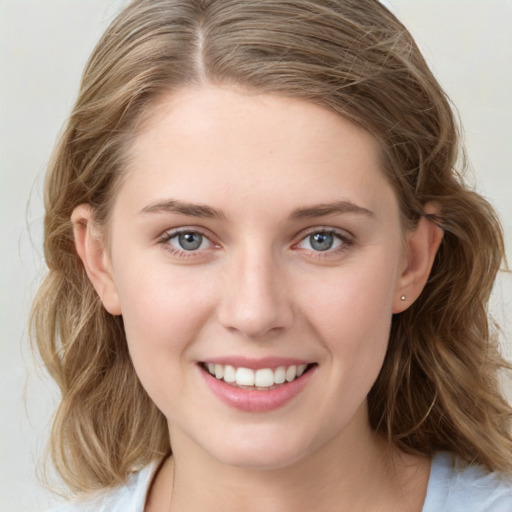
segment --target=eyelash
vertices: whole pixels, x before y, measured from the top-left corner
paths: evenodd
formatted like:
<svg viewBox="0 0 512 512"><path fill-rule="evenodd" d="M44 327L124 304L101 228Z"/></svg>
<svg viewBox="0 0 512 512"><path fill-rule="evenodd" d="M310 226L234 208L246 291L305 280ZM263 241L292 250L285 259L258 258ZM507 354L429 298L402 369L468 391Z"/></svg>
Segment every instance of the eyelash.
<svg viewBox="0 0 512 512"><path fill-rule="evenodd" d="M172 255L184 259L198 257L200 254L200 250L189 250L179 249L173 246L169 243L172 239L177 237L182 234L198 234L214 246L218 245L211 241L210 237L200 230L193 228L179 228L164 233L162 237L158 241L165 249L168 252Z"/></svg>
<svg viewBox="0 0 512 512"><path fill-rule="evenodd" d="M351 248L355 242L354 237L346 232L326 227L316 227L301 235L300 240L291 247L301 250L298 246L309 238L314 235L331 235L340 242L337 247L327 249L326 251L303 249L310 253L310 257L319 258L328 258L337 256Z"/></svg>
<svg viewBox="0 0 512 512"><path fill-rule="evenodd" d="M335 256L349 249L355 242L353 236L332 228L322 227L317 227L301 234L300 240L292 245L292 249L308 251L313 258L327 258ZM193 250L189 250L179 249L171 245L170 241L182 234L196 234L203 237L202 244L205 238L211 245L219 247L221 246L212 241L209 236L199 229L193 228L179 228L164 233L162 237L158 239L158 243L162 245L171 255L184 259L199 257L203 255L201 249ZM313 235L321 235L331 235L340 242L338 246L333 249L330 248L324 251L303 249L297 247Z"/></svg>

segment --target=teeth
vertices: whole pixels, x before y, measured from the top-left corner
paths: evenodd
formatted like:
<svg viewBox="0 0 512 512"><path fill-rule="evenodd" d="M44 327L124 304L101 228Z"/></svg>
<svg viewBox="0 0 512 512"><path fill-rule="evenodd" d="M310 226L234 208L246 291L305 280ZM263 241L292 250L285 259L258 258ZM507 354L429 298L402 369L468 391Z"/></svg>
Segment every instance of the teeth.
<svg viewBox="0 0 512 512"><path fill-rule="evenodd" d="M254 370L242 367L236 368L230 365L226 365L207 363L206 367L209 373L218 379L223 380L228 383L235 383L239 386L253 386L257 388L270 388L278 384L282 384L286 382L291 382L302 375L307 368L307 364L293 365L286 367L282 366L275 369L265 368Z"/></svg>
<svg viewBox="0 0 512 512"><path fill-rule="evenodd" d="M255 374L255 387L269 387L274 385L274 372L270 369L258 369Z"/></svg>
<svg viewBox="0 0 512 512"><path fill-rule="evenodd" d="M281 384L285 382L286 378L286 368L282 366L276 369L274 373L274 380L275 384Z"/></svg>
<svg viewBox="0 0 512 512"><path fill-rule="evenodd" d="M286 380L289 382L293 381L296 378L297 374L297 367L294 365L289 367L288 368L286 371Z"/></svg>
<svg viewBox="0 0 512 512"><path fill-rule="evenodd" d="M236 381L236 370L233 366L229 365L225 365L227 366L224 366L224 373L223 377L225 382L230 383L232 383Z"/></svg>
<svg viewBox="0 0 512 512"><path fill-rule="evenodd" d="M297 369L296 376L299 377L303 374L307 366L306 364L302 364L302 365L297 366Z"/></svg>
<svg viewBox="0 0 512 512"><path fill-rule="evenodd" d="M236 371L236 381L237 385L254 386L255 382L255 373L253 370L245 368L238 368Z"/></svg>

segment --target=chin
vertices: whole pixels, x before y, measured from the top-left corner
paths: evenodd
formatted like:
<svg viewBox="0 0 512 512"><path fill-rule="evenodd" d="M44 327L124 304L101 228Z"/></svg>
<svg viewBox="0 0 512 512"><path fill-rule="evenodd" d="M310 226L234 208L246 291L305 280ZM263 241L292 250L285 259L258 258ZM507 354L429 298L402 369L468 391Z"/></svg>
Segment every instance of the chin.
<svg viewBox="0 0 512 512"><path fill-rule="evenodd" d="M220 442L213 442L210 447L202 446L219 462L229 466L251 470L275 470L284 468L292 465L313 451L316 443L307 435L302 434L296 430L291 436L290 429L276 428L263 428L242 429L236 433L226 434Z"/></svg>

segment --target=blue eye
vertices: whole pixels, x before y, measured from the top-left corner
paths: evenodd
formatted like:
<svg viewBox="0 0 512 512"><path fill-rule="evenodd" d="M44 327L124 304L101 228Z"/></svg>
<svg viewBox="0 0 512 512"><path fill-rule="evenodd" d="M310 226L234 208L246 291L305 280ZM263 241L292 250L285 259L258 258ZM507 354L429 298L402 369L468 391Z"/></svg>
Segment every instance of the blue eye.
<svg viewBox="0 0 512 512"><path fill-rule="evenodd" d="M187 250L196 250L201 246L203 237L197 233L190 232L188 233L182 233L177 236L178 243L182 249Z"/></svg>
<svg viewBox="0 0 512 512"><path fill-rule="evenodd" d="M325 251L331 249L334 243L334 237L332 233L316 233L309 236L309 242L312 248L317 251Z"/></svg>
<svg viewBox="0 0 512 512"><path fill-rule="evenodd" d="M168 238L168 243L177 249L185 251L195 251L207 247L209 243L208 239L200 233L195 231L185 231L173 235Z"/></svg>
<svg viewBox="0 0 512 512"><path fill-rule="evenodd" d="M320 231L313 232L306 236L298 245L299 248L317 252L323 252L335 250L344 245L349 244L349 241L342 235L333 231L328 231L318 230Z"/></svg>

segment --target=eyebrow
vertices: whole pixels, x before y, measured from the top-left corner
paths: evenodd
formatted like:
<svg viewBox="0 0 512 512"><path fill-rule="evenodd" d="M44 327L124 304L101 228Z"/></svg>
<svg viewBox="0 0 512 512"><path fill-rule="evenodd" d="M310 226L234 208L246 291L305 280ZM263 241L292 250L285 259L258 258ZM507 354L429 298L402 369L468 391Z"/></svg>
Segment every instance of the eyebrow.
<svg viewBox="0 0 512 512"><path fill-rule="evenodd" d="M220 219L226 218L225 214L221 211L206 205L184 202L178 200L170 199L153 203L141 209L138 214L165 213L175 213L183 215L203 218ZM289 220L301 220L332 215L343 214L358 214L373 217L375 216L373 212L350 201L343 200L329 203L325 203L297 208L289 216Z"/></svg>
<svg viewBox="0 0 512 512"><path fill-rule="evenodd" d="M344 200L298 208L289 215L290 220L300 220L332 215L343 214L358 214L373 217L376 215L371 211L350 201Z"/></svg>
<svg viewBox="0 0 512 512"><path fill-rule="evenodd" d="M204 218L211 218L216 219L225 218L225 215L220 211L205 205L185 202L169 199L170 200L161 201L153 203L143 208L139 212L139 214L158 213L175 213L183 215Z"/></svg>

